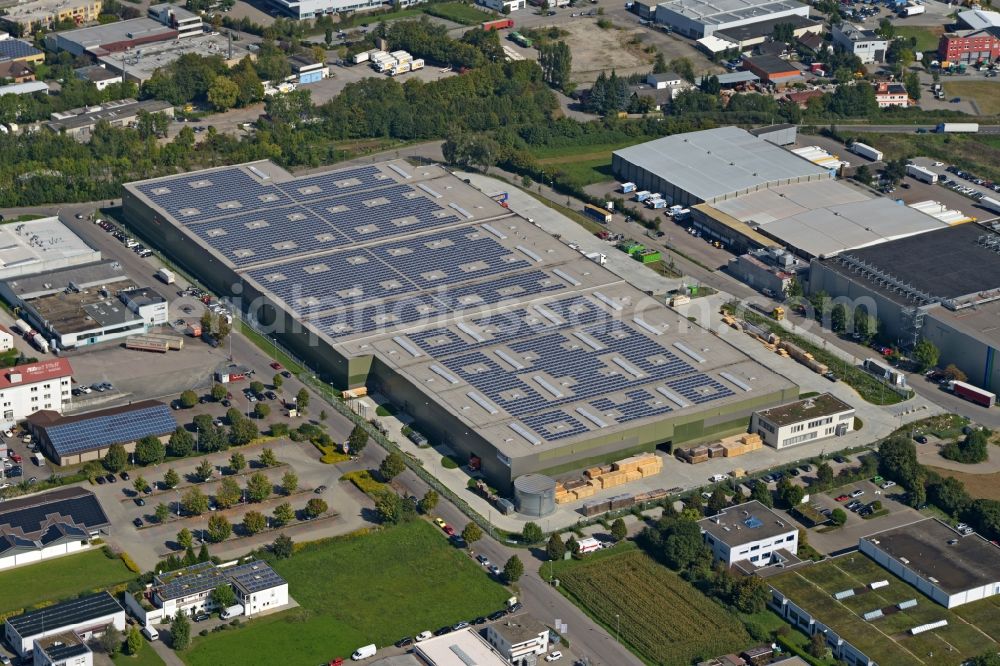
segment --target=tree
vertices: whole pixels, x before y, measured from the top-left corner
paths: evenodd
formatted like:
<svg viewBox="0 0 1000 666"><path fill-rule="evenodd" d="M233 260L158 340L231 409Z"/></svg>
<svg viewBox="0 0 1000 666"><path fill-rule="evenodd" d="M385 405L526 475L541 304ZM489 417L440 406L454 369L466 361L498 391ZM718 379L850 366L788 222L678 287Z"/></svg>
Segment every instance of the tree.
<svg viewBox="0 0 1000 666"><path fill-rule="evenodd" d="M196 432L201 433L210 430L213 426L213 422L214 420L212 416L208 414L199 414L194 416L192 420Z"/></svg>
<svg viewBox="0 0 1000 666"><path fill-rule="evenodd" d="M232 81L227 76L216 76L207 92L206 99L218 112L224 112L235 106L240 92L239 88L236 83Z"/></svg>
<svg viewBox="0 0 1000 666"><path fill-rule="evenodd" d="M796 276L792 276L785 287L785 296L790 299L801 298L804 294L803 288Z"/></svg>
<svg viewBox="0 0 1000 666"><path fill-rule="evenodd" d="M801 503L805 495L804 487L791 483L787 475L779 481L777 488L777 499L783 504L785 508L792 508Z"/></svg>
<svg viewBox="0 0 1000 666"><path fill-rule="evenodd" d="M176 612L172 621L170 631L172 648L176 651L184 650L189 646L191 625L186 612Z"/></svg>
<svg viewBox="0 0 1000 666"><path fill-rule="evenodd" d="M261 452L259 459L260 464L264 467L275 467L278 463L277 459L272 449L268 448L264 448Z"/></svg>
<svg viewBox="0 0 1000 666"><path fill-rule="evenodd" d="M212 387L210 392L211 398L217 402L221 401L226 398L229 393L227 389L224 385L219 383L215 383Z"/></svg>
<svg viewBox="0 0 1000 666"><path fill-rule="evenodd" d="M200 563L208 562L211 559L209 553L207 544L203 541L198 554L197 561Z"/></svg>
<svg viewBox="0 0 1000 666"><path fill-rule="evenodd" d="M533 522L528 522L523 526L521 535L523 543L532 544L537 543L542 540L544 535L540 526Z"/></svg>
<svg viewBox="0 0 1000 666"><path fill-rule="evenodd" d="M139 475L133 479L133 487L137 493L141 493L145 492L149 485L143 476Z"/></svg>
<svg viewBox="0 0 1000 666"><path fill-rule="evenodd" d="M198 488L194 487L188 489L182 497L181 504L186 513L193 515L202 515L208 508L208 498Z"/></svg>
<svg viewBox="0 0 1000 666"><path fill-rule="evenodd" d="M866 185L871 183L872 177L871 171L866 164L862 164L857 168L853 177L857 181Z"/></svg>
<svg viewBox="0 0 1000 666"><path fill-rule="evenodd" d="M669 70L678 73L682 78L690 83L694 83L695 77L692 60L686 57L679 57L671 60L669 64Z"/></svg>
<svg viewBox="0 0 1000 666"><path fill-rule="evenodd" d="M789 23L779 23L774 26L772 36L774 41L788 44L795 41L794 28L793 24Z"/></svg>
<svg viewBox="0 0 1000 666"><path fill-rule="evenodd" d="M538 63L542 70L542 79L555 89L565 90L570 82L570 74L572 66L572 56L568 46L563 40L554 42L544 42L538 45Z"/></svg>
<svg viewBox="0 0 1000 666"><path fill-rule="evenodd" d="M808 650L809 654L817 658L821 658L825 655L827 650L823 632L815 632L810 638L810 642Z"/></svg>
<svg viewBox="0 0 1000 666"><path fill-rule="evenodd" d="M891 22L888 17L880 19L878 31L881 36L888 40L892 40L895 35L895 27Z"/></svg>
<svg viewBox="0 0 1000 666"><path fill-rule="evenodd" d="M397 524L403 522L404 518L404 511L402 498L393 492L384 492L376 500L375 505L376 511L379 516L380 522L388 524Z"/></svg>
<svg viewBox="0 0 1000 666"><path fill-rule="evenodd" d="M721 487L716 487L710 497L707 506L710 515L715 515L721 512L728 504L728 499L724 491Z"/></svg>
<svg viewBox="0 0 1000 666"><path fill-rule="evenodd" d="M328 505L322 498L312 498L307 503L305 509L306 515L313 518L320 516L328 511Z"/></svg>
<svg viewBox="0 0 1000 666"><path fill-rule="evenodd" d="M199 430L197 442L197 448L202 452L209 453L229 449L229 437L225 429L221 426L209 425L205 430Z"/></svg>
<svg viewBox="0 0 1000 666"><path fill-rule="evenodd" d="M124 470L128 462L128 454L122 444L117 443L110 445L104 459L104 465L107 470L113 473L119 473Z"/></svg>
<svg viewBox="0 0 1000 666"><path fill-rule="evenodd" d="M829 486L834 481L834 474L831 466L827 462L823 462L817 465L816 472L817 483L822 486Z"/></svg>
<svg viewBox="0 0 1000 666"><path fill-rule="evenodd" d="M958 462L969 464L981 463L988 459L989 453L988 449L989 443L990 431L985 429L977 429L972 431L960 442L950 442L941 448L941 455L946 458Z"/></svg>
<svg viewBox="0 0 1000 666"><path fill-rule="evenodd" d="M249 500L253 502L261 502L267 499L271 496L273 489L271 481L262 472L256 472L247 480L247 495Z"/></svg>
<svg viewBox="0 0 1000 666"><path fill-rule="evenodd" d="M193 407L198 404L199 399L197 393L192 390L186 390L180 394L179 403L183 408L188 409Z"/></svg>
<svg viewBox="0 0 1000 666"><path fill-rule="evenodd" d="M653 71L654 74L660 74L668 72L668 67L662 52L657 52L654 60Z"/></svg>
<svg viewBox="0 0 1000 666"><path fill-rule="evenodd" d="M265 530L267 526L267 518L261 513L257 511L249 511L244 515L242 523L244 528L248 534L253 535L257 534Z"/></svg>
<svg viewBox="0 0 1000 666"><path fill-rule="evenodd" d="M256 424L246 419L242 419L230 425L229 436L229 442L238 446L247 444L260 435Z"/></svg>
<svg viewBox="0 0 1000 666"><path fill-rule="evenodd" d="M141 649L143 644L143 639L137 625L132 625L128 631L126 641L126 649L129 655L137 655Z"/></svg>
<svg viewBox="0 0 1000 666"><path fill-rule="evenodd" d="M257 419L262 420L267 418L271 412L271 408L268 404L261 402L257 402L254 408L254 414Z"/></svg>
<svg viewBox="0 0 1000 666"><path fill-rule="evenodd" d="M282 526L293 521L295 518L295 513L290 503L286 502L276 506L273 512L273 516L276 526Z"/></svg>
<svg viewBox="0 0 1000 666"><path fill-rule="evenodd" d="M621 518L616 518L612 523L610 531L612 538L617 542L621 541L627 537L627 528L623 519Z"/></svg>
<svg viewBox="0 0 1000 666"><path fill-rule="evenodd" d="M845 304L839 303L834 305L831 311L831 330L837 333L844 333L847 329L847 310Z"/></svg>
<svg viewBox="0 0 1000 666"><path fill-rule="evenodd" d="M108 624L100 641L101 648L110 656L116 655L121 649L123 638L121 631L116 628L114 624Z"/></svg>
<svg viewBox="0 0 1000 666"><path fill-rule="evenodd" d="M383 459L379 467L379 473L384 482L389 482L405 470L405 463L401 455L397 451L392 451Z"/></svg>
<svg viewBox="0 0 1000 666"><path fill-rule="evenodd" d="M155 436L150 435L142 438L136 443L135 456L140 465L146 465L158 464L164 460L166 456L166 451L162 442Z"/></svg>
<svg viewBox="0 0 1000 666"><path fill-rule="evenodd" d="M180 482L180 478L178 473L171 467L164 475L163 484L166 488L171 489L175 488Z"/></svg>
<svg viewBox="0 0 1000 666"><path fill-rule="evenodd" d="M752 614L763 611L770 596L769 587L760 577L751 575L739 578L735 581L733 590L734 606L743 613Z"/></svg>
<svg viewBox="0 0 1000 666"><path fill-rule="evenodd" d="M170 512L169 511L169 507L165 504L161 502L156 507L154 511L154 517L157 523L163 524L168 520Z"/></svg>
<svg viewBox="0 0 1000 666"><path fill-rule="evenodd" d="M1000 655L994 650L992 650L975 657L967 662L968 666L1000 666Z"/></svg>
<svg viewBox="0 0 1000 666"><path fill-rule="evenodd" d="M916 344L913 350L912 357L918 364L921 372L937 366L940 356L940 351L933 343L923 337Z"/></svg>
<svg viewBox="0 0 1000 666"><path fill-rule="evenodd" d="M293 471L289 470L282 476L281 485L283 490L286 495L291 495L298 489L298 477Z"/></svg>
<svg viewBox="0 0 1000 666"><path fill-rule="evenodd" d="M468 522L462 532L462 539L468 544L474 543L480 540L483 535L482 529L474 522Z"/></svg>
<svg viewBox="0 0 1000 666"><path fill-rule="evenodd" d="M183 426L179 426L171 435L168 441L167 448L167 453L174 457L185 457L190 454L194 447L194 437Z"/></svg>
<svg viewBox="0 0 1000 666"><path fill-rule="evenodd" d="M860 306L855 309L854 321L855 331L861 338L861 342L866 345L870 343L878 334L879 323L877 318L869 314L865 308Z"/></svg>
<svg viewBox="0 0 1000 666"><path fill-rule="evenodd" d="M878 469L883 476L899 483L911 491L920 475L922 468L917 459L915 444L908 436L898 436L886 440L881 443L878 450Z"/></svg>
<svg viewBox="0 0 1000 666"><path fill-rule="evenodd" d="M838 508L833 510L830 517L830 521L832 525L837 526L841 526L846 522L847 516L846 512L842 509Z"/></svg>
<svg viewBox="0 0 1000 666"><path fill-rule="evenodd" d="M922 91L918 73L911 71L906 74L904 78L904 85L909 96L914 101L919 102L922 95Z"/></svg>
<svg viewBox="0 0 1000 666"><path fill-rule="evenodd" d="M557 533L553 533L548 540L546 547L546 554L550 560L563 560L566 550L566 546L559 535Z"/></svg>
<svg viewBox="0 0 1000 666"><path fill-rule="evenodd" d="M348 442L349 451L355 455L359 455L368 443L369 436L367 431L360 425L355 425L349 435Z"/></svg>
<svg viewBox="0 0 1000 666"><path fill-rule="evenodd" d="M579 543L576 539L574 534L571 533L568 537L564 545L566 551L568 551L574 557L579 556L580 547Z"/></svg>
<svg viewBox="0 0 1000 666"><path fill-rule="evenodd" d="M321 411L319 415L319 419L321 422L325 422L327 420L328 416L326 410L321 410Z"/></svg>
<svg viewBox="0 0 1000 666"><path fill-rule="evenodd" d="M272 385L275 389L279 389L282 387L284 379L280 373L276 373L272 379Z"/></svg>
<svg viewBox="0 0 1000 666"><path fill-rule="evenodd" d="M419 502L418 507L421 513L428 514L436 507L439 500L438 492L430 488L424 495Z"/></svg>
<svg viewBox="0 0 1000 666"><path fill-rule="evenodd" d="M954 364L948 364L944 370L944 373L947 378L954 381L959 381L966 382L968 379L967 375Z"/></svg>
<svg viewBox="0 0 1000 666"><path fill-rule="evenodd" d="M197 563L197 557L194 551L193 546L190 546L185 549L185 554L183 560L183 566L189 566L193 565Z"/></svg>
<svg viewBox="0 0 1000 666"><path fill-rule="evenodd" d="M663 558L669 566L676 570L686 569L699 559L705 556L706 552L700 529L695 521L680 517L672 519L661 533Z"/></svg>
<svg viewBox="0 0 1000 666"><path fill-rule="evenodd" d="M292 556L294 552L294 545L292 539L285 534L281 534L274 541L271 548L272 552L277 559L286 559Z"/></svg>
<svg viewBox="0 0 1000 666"><path fill-rule="evenodd" d="M238 474L247 467L246 457L240 452L234 452L230 457L229 462L229 466L234 474Z"/></svg>
<svg viewBox="0 0 1000 666"><path fill-rule="evenodd" d="M237 481L230 477L225 477L221 482L216 490L215 499L217 506L221 509L227 509L237 504L242 500L243 492Z"/></svg>
<svg viewBox="0 0 1000 666"><path fill-rule="evenodd" d="M225 609L236 604L236 596L230 584L226 583L222 583L212 590L210 598L217 608L221 609Z"/></svg>
<svg viewBox="0 0 1000 666"><path fill-rule="evenodd" d="M193 547L193 536L189 529L185 527L180 530L176 535L176 539L181 548L186 549Z"/></svg>
<svg viewBox="0 0 1000 666"><path fill-rule="evenodd" d="M770 508L773 508L773 500L771 492L767 486L767 484L762 481L758 481L754 485L751 491L751 499L759 501L762 504Z"/></svg>
<svg viewBox="0 0 1000 666"><path fill-rule="evenodd" d="M229 538L232 533L232 526L224 516L218 514L214 514L209 517L208 523L207 536L208 540L214 543L219 543Z"/></svg>
<svg viewBox="0 0 1000 666"><path fill-rule="evenodd" d="M195 471L195 476L202 482L206 482L211 479L215 471L214 465L206 458L201 461Z"/></svg>
<svg viewBox="0 0 1000 666"><path fill-rule="evenodd" d="M310 395L306 389L302 388L297 392L296 397L296 405L299 410L304 413L309 404L310 399Z"/></svg>
<svg viewBox="0 0 1000 666"><path fill-rule="evenodd" d="M524 566L522 561L517 555L513 555L506 562L503 569L503 576L506 582L513 583L520 579L524 572Z"/></svg>
<svg viewBox="0 0 1000 666"><path fill-rule="evenodd" d="M252 392L256 394L261 394L265 390L265 386L262 382L255 380L250 383L249 387Z"/></svg>
<svg viewBox="0 0 1000 666"><path fill-rule="evenodd" d="M226 422L231 425L235 425L237 423L245 420L243 413L235 407L230 407L226 413Z"/></svg>

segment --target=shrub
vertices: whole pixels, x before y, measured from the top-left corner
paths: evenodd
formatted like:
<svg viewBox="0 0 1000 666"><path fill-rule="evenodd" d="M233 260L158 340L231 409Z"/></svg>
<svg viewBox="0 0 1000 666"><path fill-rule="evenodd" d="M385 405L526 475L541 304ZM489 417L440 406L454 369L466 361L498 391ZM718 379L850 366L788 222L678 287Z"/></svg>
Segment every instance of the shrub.
<svg viewBox="0 0 1000 666"><path fill-rule="evenodd" d="M374 479L368 470L360 470L358 471L350 472L343 475L340 479L349 481L353 484L360 490L371 497L378 498L387 491L385 484Z"/></svg>
<svg viewBox="0 0 1000 666"><path fill-rule="evenodd" d="M460 466L455 460L448 456L443 456L441 460L441 465L446 469L456 469Z"/></svg>
<svg viewBox="0 0 1000 666"><path fill-rule="evenodd" d="M138 574L142 573L142 570L136 562L132 559L128 553L123 551L120 556L120 558L124 564L128 569L134 573Z"/></svg>
<svg viewBox="0 0 1000 666"><path fill-rule="evenodd" d="M385 417L390 416L395 414L396 412L395 408L389 404L384 405L379 405L376 410L376 414L381 417Z"/></svg>

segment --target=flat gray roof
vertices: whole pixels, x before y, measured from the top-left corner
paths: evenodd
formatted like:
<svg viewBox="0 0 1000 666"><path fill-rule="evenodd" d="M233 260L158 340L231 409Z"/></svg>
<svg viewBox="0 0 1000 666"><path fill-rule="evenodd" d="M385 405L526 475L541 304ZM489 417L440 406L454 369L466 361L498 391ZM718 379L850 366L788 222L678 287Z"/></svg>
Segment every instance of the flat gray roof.
<svg viewBox="0 0 1000 666"><path fill-rule="evenodd" d="M712 410L791 387L790 383L632 286L437 166L415 166L393 161L293 177L267 161L128 184L124 186L282 308L347 358L375 357L508 456L528 455L539 445L604 436L666 418Z"/></svg>
<svg viewBox="0 0 1000 666"><path fill-rule="evenodd" d="M795 179L830 178L827 170L737 127L732 126L669 136L613 152L619 158L657 175L693 196L708 202L754 188L764 187Z"/></svg>
<svg viewBox="0 0 1000 666"><path fill-rule="evenodd" d="M790 15L742 25L729 27L714 32L715 35L725 37L735 41L741 41L758 37L769 37L773 34L775 26L790 24L794 30L823 25L821 21L798 15Z"/></svg>
<svg viewBox="0 0 1000 666"><path fill-rule="evenodd" d="M698 523L703 532L710 534L714 538L732 547L770 538L798 530L796 526L790 519L781 516L755 499L726 509L717 515L699 520Z"/></svg>
<svg viewBox="0 0 1000 666"><path fill-rule="evenodd" d="M508 662L497 652L479 635L475 629L471 627L457 632L453 632L418 643L414 644L414 652L432 666L509 666Z"/></svg>
<svg viewBox="0 0 1000 666"><path fill-rule="evenodd" d="M34 273L52 269L50 262L62 262L75 258L87 258L98 259L100 254L89 246L57 217L49 217L26 222L14 222L0 225L0 279L29 272Z"/></svg>
<svg viewBox="0 0 1000 666"><path fill-rule="evenodd" d="M861 539L875 546L949 594L954 594L985 585L992 585L1000 582L1000 549L993 545L977 534L963 536L947 525L936 519L928 519L875 534Z"/></svg>
<svg viewBox="0 0 1000 666"><path fill-rule="evenodd" d="M108 261L82 265L71 268L15 278L8 281L8 288L21 299L28 300L44 295L63 292L71 284L81 289L124 281L130 279L121 264L116 261Z"/></svg>
<svg viewBox="0 0 1000 666"><path fill-rule="evenodd" d="M175 30L151 18L142 17L133 19L88 27L56 33L59 39L79 44L86 50L106 44L145 38L151 35L163 35L164 39ZM140 48L145 49L149 45L144 45Z"/></svg>
<svg viewBox="0 0 1000 666"><path fill-rule="evenodd" d="M693 20L706 24L720 24L755 18L765 18L769 15L779 12L803 8L803 4L794 0L669 0L658 5Z"/></svg>
<svg viewBox="0 0 1000 666"><path fill-rule="evenodd" d="M130 100L121 104L110 103L102 106L97 109L68 117L53 119L46 124L55 131L62 129L72 130L95 125L101 120L122 122L128 119L138 116L139 112L156 113L172 108L171 103L161 100L148 99L140 101ZM99 66L93 66L89 69L99 70L111 77L117 77L122 76Z"/></svg>
<svg viewBox="0 0 1000 666"><path fill-rule="evenodd" d="M850 405L829 393L824 394L759 411L758 415L769 422L781 427L801 422L833 415L848 411L853 409Z"/></svg>
<svg viewBox="0 0 1000 666"><path fill-rule="evenodd" d="M173 63L183 55L192 53L207 57L218 56L229 62L236 62L253 53L249 49L251 43L247 41L231 42L224 35L204 33L186 37L176 40L167 40L144 44L136 49L136 53L141 52L140 57L130 59L125 67L125 73L127 77L144 81L151 77L155 70ZM106 67L115 71L121 71L123 66L121 53L101 54L96 59Z"/></svg>

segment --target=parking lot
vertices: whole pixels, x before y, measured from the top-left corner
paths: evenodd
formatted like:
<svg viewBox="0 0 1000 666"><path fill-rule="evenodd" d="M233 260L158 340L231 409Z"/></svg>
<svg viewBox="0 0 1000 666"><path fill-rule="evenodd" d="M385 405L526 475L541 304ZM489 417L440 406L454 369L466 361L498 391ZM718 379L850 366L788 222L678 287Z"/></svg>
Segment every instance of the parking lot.
<svg viewBox="0 0 1000 666"><path fill-rule="evenodd" d="M925 517L919 512L903 503L903 494L897 485L884 489L869 480L845 485L824 493L809 497L809 504L821 511L826 510L843 509L847 515L847 520L842 527L834 529L822 527L810 529L808 538L811 545L822 553L832 553L856 547L860 538L864 536L914 522ZM875 501L881 502L883 510L887 511L886 515L868 518L862 517L859 511L848 510L847 506L853 502L866 506ZM838 500L839 496L847 499Z"/></svg>

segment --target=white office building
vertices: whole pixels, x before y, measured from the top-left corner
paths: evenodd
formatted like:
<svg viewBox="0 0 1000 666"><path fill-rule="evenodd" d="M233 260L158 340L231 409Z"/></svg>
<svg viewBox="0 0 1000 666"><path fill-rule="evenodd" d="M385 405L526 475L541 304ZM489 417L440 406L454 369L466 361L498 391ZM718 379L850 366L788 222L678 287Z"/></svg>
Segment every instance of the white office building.
<svg viewBox="0 0 1000 666"><path fill-rule="evenodd" d="M61 413L64 405L70 401L72 369L68 360L61 358L6 368L0 375L0 423L5 429L41 410L50 410Z"/></svg>
<svg viewBox="0 0 1000 666"><path fill-rule="evenodd" d="M700 520L699 525L706 543L711 548L714 561L723 562L728 566L745 562L757 568L785 561L796 554L798 545L798 527L757 501L753 500L730 508L714 516Z"/></svg>
<svg viewBox="0 0 1000 666"><path fill-rule="evenodd" d="M873 31L862 29L849 23L842 23L832 27L832 37L834 45L845 51L854 55L861 59L862 63L868 64L884 62L889 42Z"/></svg>
<svg viewBox="0 0 1000 666"><path fill-rule="evenodd" d="M81 637L74 632L67 632L36 640L34 645L32 666L93 666L93 653Z"/></svg>
<svg viewBox="0 0 1000 666"><path fill-rule="evenodd" d="M523 664L534 664L539 656L547 652L549 641L549 629L531 616L525 613L508 617L487 626L486 635L487 641L503 656L512 664L516 666Z"/></svg>
<svg viewBox="0 0 1000 666"><path fill-rule="evenodd" d="M750 432L759 434L766 445L779 449L834 436L842 436L854 430L855 409L831 394L827 393L768 409L754 412L751 417Z"/></svg>
<svg viewBox="0 0 1000 666"><path fill-rule="evenodd" d="M126 628L125 611L109 593L102 592L7 618L4 626L7 643L21 658L32 656L36 641L73 631L84 641L103 634L109 625L113 625L122 632Z"/></svg>

